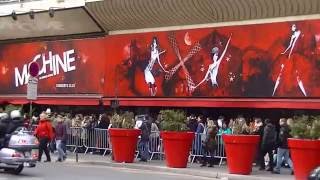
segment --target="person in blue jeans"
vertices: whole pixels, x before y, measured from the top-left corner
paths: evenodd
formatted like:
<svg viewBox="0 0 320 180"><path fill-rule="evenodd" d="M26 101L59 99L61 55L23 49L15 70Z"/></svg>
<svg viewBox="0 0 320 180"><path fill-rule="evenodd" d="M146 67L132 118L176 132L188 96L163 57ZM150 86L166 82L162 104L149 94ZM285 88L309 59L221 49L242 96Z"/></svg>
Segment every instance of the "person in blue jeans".
<svg viewBox="0 0 320 180"><path fill-rule="evenodd" d="M280 126L280 130L278 138L278 142L276 167L275 168L273 172L273 173L278 174L280 174L280 170L283 160L288 163L288 164L292 171L293 169L293 164L290 158L288 146L288 138L290 138L290 129L285 118L281 118L279 122ZM293 175L293 170L292 173Z"/></svg>
<svg viewBox="0 0 320 180"><path fill-rule="evenodd" d="M58 125L57 123L55 130L56 128L56 148L58 152L58 157L57 161L60 162L64 161L66 159L66 155L64 151L64 148L67 136L66 131L66 126L63 122L63 118L60 116L57 117Z"/></svg>
<svg viewBox="0 0 320 180"><path fill-rule="evenodd" d="M149 139L151 132L151 123L147 121L144 121L139 128L141 131L141 138L139 142L138 146L140 157L140 161L145 162L149 159Z"/></svg>
<svg viewBox="0 0 320 180"><path fill-rule="evenodd" d="M196 153L194 154L202 155L203 153L202 142L205 141L206 136L207 132L206 134L207 129L205 121L203 118L204 117L200 115L199 117L198 115L197 121L198 123L196 131L196 141L195 141L196 143L194 148L196 149L192 150ZM199 160L198 158L195 160Z"/></svg>

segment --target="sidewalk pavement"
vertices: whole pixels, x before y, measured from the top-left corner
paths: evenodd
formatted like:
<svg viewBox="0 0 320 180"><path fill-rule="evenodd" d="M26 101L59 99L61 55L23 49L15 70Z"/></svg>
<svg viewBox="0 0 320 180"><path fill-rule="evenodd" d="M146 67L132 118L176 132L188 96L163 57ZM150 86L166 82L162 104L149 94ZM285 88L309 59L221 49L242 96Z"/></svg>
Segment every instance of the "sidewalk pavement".
<svg viewBox="0 0 320 180"><path fill-rule="evenodd" d="M136 159L134 163L116 163L112 161L110 156L93 155L89 154L83 155L85 154L78 154L78 164L95 165L99 165L103 166L124 168L138 170L146 170L162 172L172 173L196 176L212 178L216 179L233 180L272 180L276 179L287 180L293 180L294 176L290 175L291 171L286 168L282 168L281 171L282 174L273 174L267 171L259 171L258 167L254 167L251 175L241 175L229 174L226 165L222 165L220 168L217 164L214 168L204 167L200 167L200 164L194 163L193 164L189 163L187 168L169 168L165 166L165 161L159 160L154 160L146 162L140 162ZM73 164L77 163L75 154L69 153L68 157L66 162Z"/></svg>

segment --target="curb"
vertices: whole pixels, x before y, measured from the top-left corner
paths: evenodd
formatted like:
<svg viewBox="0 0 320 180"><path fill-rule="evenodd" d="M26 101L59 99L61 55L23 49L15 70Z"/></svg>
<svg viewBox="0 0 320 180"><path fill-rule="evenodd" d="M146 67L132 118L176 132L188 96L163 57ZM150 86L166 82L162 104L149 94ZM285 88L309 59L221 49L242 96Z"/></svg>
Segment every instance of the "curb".
<svg viewBox="0 0 320 180"><path fill-rule="evenodd" d="M85 161L81 160L77 163L75 159L67 159L67 163L75 164L79 164L94 165L111 167L122 168L137 170L145 170L170 173L185 175L197 176L216 179L229 180L245 180L243 179L250 180L273 180L276 178L274 177L263 177L255 175L240 175L232 174L221 172L210 172L206 171L192 170L189 168L170 168L163 166L152 165L148 164L144 165L145 164L129 163L116 163L112 162L96 161Z"/></svg>

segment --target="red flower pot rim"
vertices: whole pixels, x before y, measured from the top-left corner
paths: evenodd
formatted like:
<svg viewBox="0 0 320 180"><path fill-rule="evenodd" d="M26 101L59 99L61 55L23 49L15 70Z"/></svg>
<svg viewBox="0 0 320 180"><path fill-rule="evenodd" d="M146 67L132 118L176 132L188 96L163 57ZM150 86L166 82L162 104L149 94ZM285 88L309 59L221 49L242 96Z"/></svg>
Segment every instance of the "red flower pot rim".
<svg viewBox="0 0 320 180"><path fill-rule="evenodd" d="M320 149L320 140L306 139L290 138L289 137L288 142L289 148L307 149Z"/></svg>
<svg viewBox="0 0 320 180"><path fill-rule="evenodd" d="M299 138L287 138L293 140L297 140L310 141L320 141L320 137L319 139L313 139Z"/></svg>
<svg viewBox="0 0 320 180"><path fill-rule="evenodd" d="M108 130L138 130L140 129L128 128L112 128L112 127Z"/></svg>
<svg viewBox="0 0 320 180"><path fill-rule="evenodd" d="M221 136L234 136L247 137L255 137L260 135L251 135L237 134L224 134Z"/></svg>
<svg viewBox="0 0 320 180"><path fill-rule="evenodd" d="M111 128L107 131L109 131L110 136L139 136L141 132L141 130L140 129L136 129L122 128Z"/></svg>

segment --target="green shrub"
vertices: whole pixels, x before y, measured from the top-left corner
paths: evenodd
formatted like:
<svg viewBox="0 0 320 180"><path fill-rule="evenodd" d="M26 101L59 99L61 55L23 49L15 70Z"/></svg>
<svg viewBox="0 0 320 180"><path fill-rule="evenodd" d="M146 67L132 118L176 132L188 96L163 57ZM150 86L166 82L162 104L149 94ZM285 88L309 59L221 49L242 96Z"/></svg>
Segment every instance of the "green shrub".
<svg viewBox="0 0 320 180"><path fill-rule="evenodd" d="M22 111L23 106L18 105L14 105L10 104L5 107L5 112L10 115L10 112L14 110L19 110L21 113Z"/></svg>
<svg viewBox="0 0 320 180"><path fill-rule="evenodd" d="M311 129L311 137L314 139L320 139L320 116L314 116L312 117L313 121Z"/></svg>
<svg viewBox="0 0 320 180"><path fill-rule="evenodd" d="M167 131L186 131L188 130L187 125L187 121L186 123L187 118L185 112L181 110L161 110L159 114L161 121L160 125L162 130Z"/></svg>
<svg viewBox="0 0 320 180"><path fill-rule="evenodd" d="M232 134L241 135L246 135L253 134L254 128L252 123L249 125L247 125L246 120L244 117L240 116L235 119L236 120L231 120L229 124L229 126L232 130Z"/></svg>
<svg viewBox="0 0 320 180"><path fill-rule="evenodd" d="M112 129L113 128L125 128L129 129L134 128L135 122L134 118L134 114L135 113L126 111L127 112L125 112L121 114L114 113L111 118Z"/></svg>
<svg viewBox="0 0 320 180"><path fill-rule="evenodd" d="M291 133L292 137L302 139L319 139L320 137L320 116L312 116L302 115L300 116L294 116L293 121L291 127Z"/></svg>

